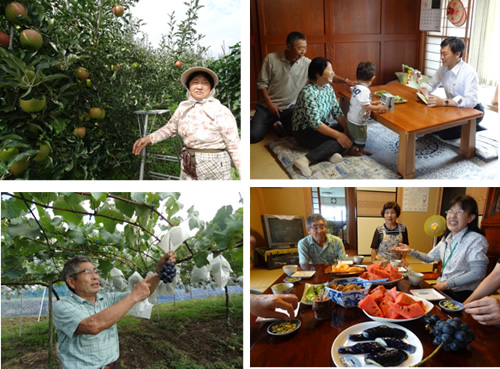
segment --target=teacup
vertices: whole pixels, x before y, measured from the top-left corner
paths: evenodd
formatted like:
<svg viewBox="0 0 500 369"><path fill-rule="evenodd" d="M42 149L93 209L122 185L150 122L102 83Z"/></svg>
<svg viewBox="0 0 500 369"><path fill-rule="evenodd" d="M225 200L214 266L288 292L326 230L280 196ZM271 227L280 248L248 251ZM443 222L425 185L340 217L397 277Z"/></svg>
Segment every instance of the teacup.
<svg viewBox="0 0 500 369"><path fill-rule="evenodd" d="M364 257L362 256L354 256L353 258L354 264L362 264Z"/></svg>
<svg viewBox="0 0 500 369"><path fill-rule="evenodd" d="M401 260L397 259L398 260L391 260L390 263L392 267L397 267L401 264Z"/></svg>
<svg viewBox="0 0 500 369"><path fill-rule="evenodd" d="M289 276L290 276L296 272L298 268L298 266L296 265L286 265L282 267L283 271Z"/></svg>
<svg viewBox="0 0 500 369"><path fill-rule="evenodd" d="M423 273L415 272L413 271L408 273L408 277L412 285L419 285L423 278Z"/></svg>

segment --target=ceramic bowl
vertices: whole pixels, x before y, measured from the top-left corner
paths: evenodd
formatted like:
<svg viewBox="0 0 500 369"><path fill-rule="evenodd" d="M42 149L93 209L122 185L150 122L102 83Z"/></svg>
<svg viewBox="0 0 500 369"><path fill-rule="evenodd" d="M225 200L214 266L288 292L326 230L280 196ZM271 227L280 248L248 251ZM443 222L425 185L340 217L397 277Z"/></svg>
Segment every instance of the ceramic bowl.
<svg viewBox="0 0 500 369"><path fill-rule="evenodd" d="M360 265L361 264L362 264L364 257L362 256L354 256L353 258L354 264Z"/></svg>
<svg viewBox="0 0 500 369"><path fill-rule="evenodd" d="M423 278L423 273L413 272L409 272L408 275L408 277L412 285L419 285Z"/></svg>
<svg viewBox="0 0 500 369"><path fill-rule="evenodd" d="M279 283L272 286L271 287L272 290L274 294L287 294L292 293L292 291L294 284L292 283Z"/></svg>
<svg viewBox="0 0 500 369"><path fill-rule="evenodd" d="M338 291L327 286L325 288L328 293L328 295L332 301L341 306L347 308L357 307L359 302L366 297L369 293L370 287L373 285L368 281L356 277L354 278L349 278L332 280L330 283L333 283L346 285L352 283L362 283L363 290L357 290L345 292Z"/></svg>
<svg viewBox="0 0 500 369"><path fill-rule="evenodd" d="M298 266L296 265L286 265L282 267L283 271L289 276L290 276L296 272L298 268Z"/></svg>
<svg viewBox="0 0 500 369"><path fill-rule="evenodd" d="M401 264L401 260L397 259L399 260L391 260L390 263L392 267L397 267Z"/></svg>

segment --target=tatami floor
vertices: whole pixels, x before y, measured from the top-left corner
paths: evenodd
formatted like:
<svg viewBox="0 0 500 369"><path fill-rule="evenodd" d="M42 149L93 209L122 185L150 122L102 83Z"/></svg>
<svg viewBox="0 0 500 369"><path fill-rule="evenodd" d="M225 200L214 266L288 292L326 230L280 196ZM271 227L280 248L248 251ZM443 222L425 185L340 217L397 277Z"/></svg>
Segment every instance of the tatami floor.
<svg viewBox="0 0 500 369"><path fill-rule="evenodd" d="M256 292L263 292L273 284L283 273L283 269L274 269L270 270L264 267L255 267L251 269L250 276L250 289ZM424 263L408 255L407 259L414 270L418 272L432 272L433 268L433 265ZM370 259L369 257L365 257L364 262L368 262ZM425 280L428 282L433 282L433 280Z"/></svg>
<svg viewBox="0 0 500 369"><path fill-rule="evenodd" d="M250 145L250 179L290 179L287 174L282 168L279 163L270 152L266 146L267 143L274 140L278 137L275 132L271 132L266 135L263 141Z"/></svg>

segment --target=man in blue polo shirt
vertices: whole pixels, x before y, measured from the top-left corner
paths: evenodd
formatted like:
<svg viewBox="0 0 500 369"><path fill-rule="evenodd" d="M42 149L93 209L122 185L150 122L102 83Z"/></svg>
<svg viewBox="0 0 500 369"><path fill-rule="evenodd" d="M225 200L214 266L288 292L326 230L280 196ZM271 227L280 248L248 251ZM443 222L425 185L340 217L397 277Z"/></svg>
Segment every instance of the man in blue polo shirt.
<svg viewBox="0 0 500 369"><path fill-rule="evenodd" d="M149 297L156 289L160 281L159 274L153 273L135 286L131 292L99 294L100 282L99 272L87 256L76 255L66 263L63 270L62 276L68 287L74 293L70 296L63 298L54 305L54 320L58 336L59 354L64 369L118 369L119 345L117 328L116 324L136 303ZM169 252L162 257L156 266L156 272L159 273L162 265L167 261L174 262L176 258L175 253Z"/></svg>
<svg viewBox="0 0 500 369"><path fill-rule="evenodd" d="M301 264L315 264L334 263L335 260L341 260L346 258L345 248L341 239L340 238L327 233L326 219L320 214L310 214L306 220L306 225L309 235L298 242L299 262Z"/></svg>

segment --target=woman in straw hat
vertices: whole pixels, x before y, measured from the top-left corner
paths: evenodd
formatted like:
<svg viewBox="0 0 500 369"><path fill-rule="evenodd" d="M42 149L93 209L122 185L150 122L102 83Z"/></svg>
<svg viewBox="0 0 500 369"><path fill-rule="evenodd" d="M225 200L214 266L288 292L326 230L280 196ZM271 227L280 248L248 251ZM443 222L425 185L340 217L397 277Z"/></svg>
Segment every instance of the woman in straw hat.
<svg viewBox="0 0 500 369"><path fill-rule="evenodd" d="M185 71L181 77L182 84L186 87L188 99L181 103L168 123L163 127L149 135L139 139L133 144L133 153L138 156L147 144L152 145L178 133L184 142L185 147L182 151L182 168L180 178L186 180L232 180L231 157L239 174L240 172L240 157L239 150L240 140L235 119L230 110L214 98L215 88L218 83L218 77L212 70L202 67L194 67Z"/></svg>

